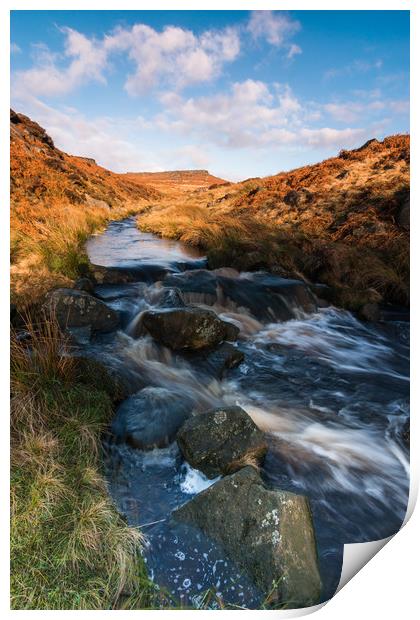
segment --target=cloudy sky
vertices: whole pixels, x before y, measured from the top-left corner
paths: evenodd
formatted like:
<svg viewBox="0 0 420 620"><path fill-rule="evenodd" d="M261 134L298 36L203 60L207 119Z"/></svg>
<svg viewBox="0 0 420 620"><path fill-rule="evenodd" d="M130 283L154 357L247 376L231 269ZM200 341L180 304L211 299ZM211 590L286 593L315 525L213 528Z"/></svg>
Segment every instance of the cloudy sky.
<svg viewBox="0 0 420 620"><path fill-rule="evenodd" d="M233 180L270 174L336 155L339 149L359 146L367 139L409 130L409 11L79 11L13 11L11 29L12 105L16 111L25 113L45 127L60 148L71 153L94 157L100 164L115 171L164 170L186 168L207 168L215 174Z"/></svg>

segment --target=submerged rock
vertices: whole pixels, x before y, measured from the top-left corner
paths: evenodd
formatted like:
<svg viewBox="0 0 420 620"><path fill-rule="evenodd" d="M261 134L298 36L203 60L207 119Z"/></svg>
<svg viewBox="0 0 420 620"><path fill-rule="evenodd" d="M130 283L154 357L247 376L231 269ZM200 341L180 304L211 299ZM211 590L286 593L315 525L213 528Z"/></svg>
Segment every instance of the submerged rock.
<svg viewBox="0 0 420 620"><path fill-rule="evenodd" d="M200 308L185 307L166 310L152 311L145 312L142 317L142 324L154 339L175 350L188 349L196 350L214 347L224 340L235 340L240 330L232 324L222 321L214 312Z"/></svg>
<svg viewBox="0 0 420 620"><path fill-rule="evenodd" d="M78 279L77 279L74 284L74 289L77 290L81 290L93 295L95 291L95 284L92 279L91 279L87 277L82 277Z"/></svg>
<svg viewBox="0 0 420 620"><path fill-rule="evenodd" d="M381 313L380 308L378 303L365 303L361 308L358 313L359 317L363 320L370 322L378 322L381 318Z"/></svg>
<svg viewBox="0 0 420 620"><path fill-rule="evenodd" d="M210 351L207 355L203 355L203 351L197 352L188 352L183 355L183 359L185 359L191 364L193 364L194 368L208 377L222 379L226 371L239 365L244 359L244 355L242 351L229 342L224 342L215 349Z"/></svg>
<svg viewBox="0 0 420 620"><path fill-rule="evenodd" d="M175 288L162 288L162 294L157 305L158 307L163 308L181 308L186 306L182 298L181 294L179 290Z"/></svg>
<svg viewBox="0 0 420 620"><path fill-rule="evenodd" d="M241 278L218 277L218 282L224 298L230 300L239 308L244 308L249 310L256 319L263 321L287 321L296 317L296 311L308 313L317 311L316 299L305 283L301 281L275 276L262 272L257 272Z"/></svg>
<svg viewBox="0 0 420 620"><path fill-rule="evenodd" d="M48 292L46 298L45 307L50 312L54 314L59 324L62 329L76 327L85 327L89 326L93 331L100 332L108 332L114 330L119 326L119 318L117 313L101 301L84 291L71 289L62 288Z"/></svg>
<svg viewBox="0 0 420 620"><path fill-rule="evenodd" d="M190 414L192 409L191 401L186 397L174 393L164 388L154 387L147 387L133 395L121 404L111 425L111 430L118 440L128 443L134 447L145 450L165 447L174 440L178 430Z"/></svg>
<svg viewBox="0 0 420 620"><path fill-rule="evenodd" d="M410 447L410 419L408 418L404 423L403 427L402 428L401 437L404 445L409 451Z"/></svg>
<svg viewBox="0 0 420 620"><path fill-rule="evenodd" d="M115 359L112 363L107 363L97 358L82 354L72 355L76 363L76 369L78 381L91 385L106 392L110 397L113 402L121 402L145 386L145 380L133 369L128 368L126 363L119 368Z"/></svg>
<svg viewBox="0 0 420 620"><path fill-rule="evenodd" d="M217 280L213 272L203 269L196 269L198 270L189 271L179 274L168 274L163 281L163 287L176 287L180 292L185 303L204 303L212 306L217 300Z"/></svg>
<svg viewBox="0 0 420 620"><path fill-rule="evenodd" d="M172 513L175 519L195 526L222 545L230 558L243 568L266 595L270 594L270 602L292 608L304 607L317 604L320 598L321 582L318 570L316 545L311 513L308 501L305 497L282 491L269 490L263 483L258 473L251 467L246 467L238 472L224 478Z"/></svg>
<svg viewBox="0 0 420 620"><path fill-rule="evenodd" d="M177 436L177 442L185 458L191 466L201 471L209 478L214 478L221 474L230 473L250 464L257 464L265 455L267 451L267 444L264 433L260 431L251 418L242 408L234 406L215 409L189 418L183 425Z"/></svg>

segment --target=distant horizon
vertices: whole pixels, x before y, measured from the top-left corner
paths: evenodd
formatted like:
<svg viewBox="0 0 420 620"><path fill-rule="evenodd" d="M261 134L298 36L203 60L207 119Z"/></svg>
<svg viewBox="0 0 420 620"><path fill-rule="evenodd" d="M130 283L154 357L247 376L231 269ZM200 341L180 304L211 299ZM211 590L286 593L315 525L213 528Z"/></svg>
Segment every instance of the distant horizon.
<svg viewBox="0 0 420 620"><path fill-rule="evenodd" d="M314 165L328 159L337 157L342 149L339 147L337 152L325 158L318 160L305 162L298 166L291 168L284 168L275 172L267 174L246 176L246 177L235 179L229 179L227 175L219 174L214 173L210 168L179 168L155 170L129 170L117 171L102 165L97 161L95 157L88 155L80 155L76 153L64 151L69 155L86 159L90 159L95 160L96 164L116 174L143 174L147 175L180 172L207 172L210 176L214 176L228 182L235 183L242 182L250 178L262 178L290 172L302 167ZM405 131L398 134L389 134L380 139L375 137L369 138L359 145L357 145L347 150L353 150L359 148L368 141L377 139L380 142L395 135L410 135L410 131ZM16 113L25 115L33 121L37 122L36 118L33 118L24 112L18 111Z"/></svg>
<svg viewBox="0 0 420 620"><path fill-rule="evenodd" d="M409 11L11 11L11 105L43 126L61 150L96 160L99 165L116 172L159 172L183 169L208 169L215 176L232 181L258 176L268 176L328 159L343 149L357 148L369 139L409 132Z"/></svg>

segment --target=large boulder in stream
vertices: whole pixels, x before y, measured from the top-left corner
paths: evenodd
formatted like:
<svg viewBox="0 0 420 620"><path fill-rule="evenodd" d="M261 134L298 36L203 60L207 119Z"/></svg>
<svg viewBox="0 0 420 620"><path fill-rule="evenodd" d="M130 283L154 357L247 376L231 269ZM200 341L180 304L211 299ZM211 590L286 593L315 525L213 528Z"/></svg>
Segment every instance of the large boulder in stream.
<svg viewBox="0 0 420 620"><path fill-rule="evenodd" d="M255 468L248 467L222 479L173 512L173 517L177 520L194 526L221 544L230 558L245 570L265 595L270 594L270 602L292 608L306 607L317 604L320 598L321 582L318 569L316 545L311 513L308 501L305 497L282 491L267 489Z"/></svg>
<svg viewBox="0 0 420 620"><path fill-rule="evenodd" d="M119 327L119 318L118 314L104 303L83 290L60 288L47 293L45 305L46 309L55 316L61 328L74 328L89 327L92 331L101 332L109 332Z"/></svg>
<svg viewBox="0 0 420 620"><path fill-rule="evenodd" d="M190 349L195 350L212 348L224 340L236 340L240 330L233 324L223 321L212 311L194 307L184 307L165 310L147 311L142 315L142 324L155 340L174 350Z"/></svg>
<svg viewBox="0 0 420 620"><path fill-rule="evenodd" d="M118 409L111 426L111 431L118 441L127 443L136 448L147 450L157 447L162 448L170 444L175 438L177 431L190 414L192 409L192 403L187 397L176 394L164 388L156 387L148 387L141 390L123 402Z"/></svg>
<svg viewBox="0 0 420 620"><path fill-rule="evenodd" d="M163 279L168 271L160 265L154 265L146 262L137 266L129 267L108 267L90 264L90 272L98 284L120 284L140 282L152 282Z"/></svg>
<svg viewBox="0 0 420 620"><path fill-rule="evenodd" d="M209 478L213 478L223 474L231 473L250 464L257 465L265 455L268 448L264 433L260 431L251 418L242 408L236 406L219 408L193 416L187 420L177 434L177 442L185 458L191 466L201 471Z"/></svg>

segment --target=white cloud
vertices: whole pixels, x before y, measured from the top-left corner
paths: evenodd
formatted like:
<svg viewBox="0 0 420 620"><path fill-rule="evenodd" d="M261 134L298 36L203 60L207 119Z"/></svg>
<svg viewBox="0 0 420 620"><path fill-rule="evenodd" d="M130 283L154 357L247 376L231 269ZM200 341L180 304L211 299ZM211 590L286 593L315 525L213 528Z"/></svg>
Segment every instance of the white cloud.
<svg viewBox="0 0 420 620"><path fill-rule="evenodd" d="M11 42L10 45L10 53L13 54L21 53L22 51L20 47L15 42Z"/></svg>
<svg viewBox="0 0 420 620"><path fill-rule="evenodd" d="M107 66L107 55L101 44L70 28L64 28L63 32L66 36L64 52L62 59L56 54L52 54L46 46L42 45L36 46L36 53L35 66L30 69L17 72L13 80L13 88L15 92L29 92L36 96L40 95L49 96L63 95L70 92L84 83L89 81L106 82L104 72ZM62 66L61 60L70 60L66 66Z"/></svg>
<svg viewBox="0 0 420 620"><path fill-rule="evenodd" d="M287 55L287 58L292 59L293 57L302 53L302 49L297 45L295 44L291 44Z"/></svg>
<svg viewBox="0 0 420 620"><path fill-rule="evenodd" d="M392 112L398 114L405 114L409 112L410 108L410 101L408 100L397 100L399 101L394 101L390 102L390 106L389 106Z"/></svg>
<svg viewBox="0 0 420 620"><path fill-rule="evenodd" d="M247 28L254 40L263 39L273 46L286 48L289 60L302 52L301 48L297 45L290 42L290 38L300 30L301 26L297 20L293 20L286 12L280 11L274 11L262 10L252 12Z"/></svg>
<svg viewBox="0 0 420 620"><path fill-rule="evenodd" d="M366 73L375 70L381 69L383 65L383 61L379 59L373 61L369 61L357 59L352 62L342 67L338 68L332 68L328 70L324 73L324 79L329 80L340 76L353 75L359 73Z"/></svg>
<svg viewBox="0 0 420 620"><path fill-rule="evenodd" d="M313 147L320 148L336 146L341 148L346 147L353 147L355 146L366 137L370 137L370 132L368 128L349 128L339 129L327 127L313 129L303 128L298 132L298 136L301 141L308 146Z"/></svg>
<svg viewBox="0 0 420 620"><path fill-rule="evenodd" d="M335 120L340 122L351 123L368 118L378 113L389 112L393 114L406 114L409 110L409 101L399 100L376 99L369 101L363 100L339 103L335 102L323 105L323 110Z"/></svg>
<svg viewBox="0 0 420 620"><path fill-rule="evenodd" d="M130 95L138 95L153 87L163 84L179 89L193 83L208 82L219 75L225 63L231 62L239 55L240 43L238 31L231 27L216 31L207 31L197 36L191 31L169 25L160 32L144 24L136 24L129 29L120 28L98 40L84 35L71 28L62 28L65 38L63 54L53 54L45 45L38 46L34 66L30 69L17 72L13 81L13 89L18 92L30 92L36 96L60 96L70 92L87 82L94 81L106 84L105 74L115 54L125 54L135 65L134 72L126 77L125 88Z"/></svg>
<svg viewBox="0 0 420 620"><path fill-rule="evenodd" d="M175 93L167 93L160 98L165 111L155 117L154 122L157 129L198 138L216 146L238 149L250 148L257 149L271 149L289 145L301 147L351 146L367 133L369 129L359 128L310 127L314 120L319 122L320 112L314 109L314 103L306 104L298 100L288 85L275 84L270 86L260 81L247 80L233 84L229 92L206 97L185 98ZM339 114L338 104L330 104L329 111Z"/></svg>
<svg viewBox="0 0 420 620"><path fill-rule="evenodd" d="M76 110L67 108L60 110L48 105L28 94L22 99L13 102L13 106L18 110L22 107L26 113L44 127L53 139L56 146L68 153L93 158L104 167L117 172L125 172L129 170L158 170L162 168L148 149L142 149L137 141L132 139L132 123L124 119L103 117L88 119Z"/></svg>
<svg viewBox="0 0 420 620"><path fill-rule="evenodd" d="M207 31L197 37L192 31L170 25L159 32L148 26L138 24L129 29L119 29L113 34L106 37L104 45L109 52L126 52L135 65L135 70L127 79L125 87L129 94L136 95L164 81L177 89L194 83L206 82L218 76L225 62L232 62L239 55L240 45L239 36L236 30L232 28L216 31Z"/></svg>
<svg viewBox="0 0 420 620"><path fill-rule="evenodd" d="M188 144L174 151L172 155L173 159L178 162L176 168L183 168L187 169L194 168L207 168L211 161L209 156L206 152L206 148L205 147L192 144Z"/></svg>

